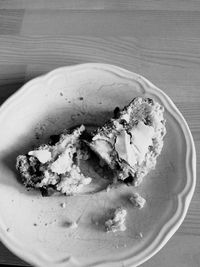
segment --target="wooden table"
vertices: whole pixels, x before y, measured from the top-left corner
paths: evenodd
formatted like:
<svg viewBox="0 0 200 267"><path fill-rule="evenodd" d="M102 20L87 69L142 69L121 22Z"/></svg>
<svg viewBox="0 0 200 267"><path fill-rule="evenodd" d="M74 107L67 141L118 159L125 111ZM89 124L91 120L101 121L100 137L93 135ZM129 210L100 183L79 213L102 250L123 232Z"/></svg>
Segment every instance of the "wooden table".
<svg viewBox="0 0 200 267"><path fill-rule="evenodd" d="M188 1L174 0L165 1L149 0L142 1L122 0L92 0L60 0L22 1L0 0L0 104L28 80L55 68L60 66L88 62L96 62L111 63L143 75L159 87L171 97L186 119L194 137L197 153L197 186L187 215L183 223L177 232L160 252L141 266L145 267L167 267L176 266L181 267L185 266L200 267L200 183L199 179L200 171L199 159L200 149L200 22L200 2L193 0ZM28 265L15 256L0 243L0 264Z"/></svg>

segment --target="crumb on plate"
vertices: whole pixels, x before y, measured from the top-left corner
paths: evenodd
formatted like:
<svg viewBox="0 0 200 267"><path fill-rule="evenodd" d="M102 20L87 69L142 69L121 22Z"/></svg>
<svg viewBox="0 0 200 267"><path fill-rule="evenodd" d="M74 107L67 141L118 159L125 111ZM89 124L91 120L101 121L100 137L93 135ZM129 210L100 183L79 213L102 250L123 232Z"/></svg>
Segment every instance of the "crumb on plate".
<svg viewBox="0 0 200 267"><path fill-rule="evenodd" d="M131 203L136 207L139 207L137 208L142 209L146 203L146 199L142 197L139 193L133 193L133 194L130 198Z"/></svg>
<svg viewBox="0 0 200 267"><path fill-rule="evenodd" d="M63 208L67 207L66 206L66 203L64 202L59 205Z"/></svg>
<svg viewBox="0 0 200 267"><path fill-rule="evenodd" d="M127 211L123 208L117 208L114 212L114 213L111 219L108 219L105 223L106 231L109 232L125 231L126 229L125 221L126 219Z"/></svg>

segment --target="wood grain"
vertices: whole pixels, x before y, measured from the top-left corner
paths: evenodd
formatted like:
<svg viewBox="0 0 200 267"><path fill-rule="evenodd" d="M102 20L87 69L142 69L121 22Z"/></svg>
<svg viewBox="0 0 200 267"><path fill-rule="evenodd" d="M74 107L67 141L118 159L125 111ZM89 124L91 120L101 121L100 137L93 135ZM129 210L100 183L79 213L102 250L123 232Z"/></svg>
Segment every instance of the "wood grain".
<svg viewBox="0 0 200 267"><path fill-rule="evenodd" d="M19 9L53 9L53 10L57 9L74 10L122 10L120 11L129 10L171 10L180 10L193 11L200 10L200 2L197 0L184 1L180 0L167 0L169 1L161 0L142 0L144 1L138 0L133 0L135 1L129 0L108 0L110 1L104 0L58 0L60 1L52 0L14 0L16 1L10 0L0 0L0 7L3 9L10 9L14 8Z"/></svg>
<svg viewBox="0 0 200 267"><path fill-rule="evenodd" d="M19 34L21 28L21 24L23 19L24 10L20 9L21 10L4 10L0 9L0 34L9 34L13 35L15 34Z"/></svg>
<svg viewBox="0 0 200 267"><path fill-rule="evenodd" d="M162 1L153 0L137 1L128 0L124 1L86 0L52 1L42 0L38 1L20 0L13 1L9 0L0 1L0 104L28 80L60 66L91 62L103 62L117 65L141 74L150 80L168 94L176 104L186 119L194 137L197 154L197 178L200 176L200 77L199 73L200 59L200 2L195 0L187 1L178 0ZM162 250L151 259L141 266L148 267L190 266L195 267L200 266L200 258L199 254L200 246L200 182L198 178L197 184L193 198L185 220L177 232ZM0 264L28 265L15 256L0 244Z"/></svg>
<svg viewBox="0 0 200 267"><path fill-rule="evenodd" d="M71 10L51 10L47 9L43 10L32 10L26 10L24 17L21 34L34 35L43 35L64 36L68 35L96 36L104 37L107 36L116 36L118 37L123 36L139 38L143 38L145 40L150 37L159 38L166 38L177 39L184 38L187 33L187 40L188 40L200 37L200 26L199 28L200 18L199 11L174 11L154 10L149 11L147 10L134 10L132 11L128 10L121 13L121 11L103 10L85 10L81 11ZM54 18L52 21L52 15Z"/></svg>

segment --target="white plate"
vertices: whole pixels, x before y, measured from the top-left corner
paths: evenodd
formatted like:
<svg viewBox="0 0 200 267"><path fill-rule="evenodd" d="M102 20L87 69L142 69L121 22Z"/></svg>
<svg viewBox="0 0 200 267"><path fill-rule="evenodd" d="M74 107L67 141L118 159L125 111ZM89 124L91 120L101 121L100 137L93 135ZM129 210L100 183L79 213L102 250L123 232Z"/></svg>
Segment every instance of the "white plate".
<svg viewBox="0 0 200 267"><path fill-rule="evenodd" d="M161 249L178 228L184 219L195 188L195 177L196 157L194 143L189 129L183 117L168 96L151 83L141 76L115 66L103 64L85 64L75 66L59 68L26 84L3 104L0 110L0 120L1 126L0 141L0 237L3 243L14 253L29 263L39 266L71 266L137 266L148 259ZM23 186L17 181L17 175L15 169L15 160L17 155L28 151L34 143L34 145L44 142L50 134L57 133L64 129L81 123L94 124L101 124L111 116L113 109L117 106L124 107L137 95L149 96L164 105L167 122L167 132L162 153L158 159L156 169L146 176L141 186L137 188L124 186L119 190L103 191L92 195L71 197L57 196L46 198L35 192L27 192ZM110 210L122 205L128 210L127 231L116 233L106 233L103 224ZM127 198L134 191L140 192L147 200L146 206L141 210L134 208ZM79 219L79 227L75 229L67 229L66 220L76 220ZM59 207L62 202L66 203L66 209ZM99 225L94 224L98 221Z"/></svg>

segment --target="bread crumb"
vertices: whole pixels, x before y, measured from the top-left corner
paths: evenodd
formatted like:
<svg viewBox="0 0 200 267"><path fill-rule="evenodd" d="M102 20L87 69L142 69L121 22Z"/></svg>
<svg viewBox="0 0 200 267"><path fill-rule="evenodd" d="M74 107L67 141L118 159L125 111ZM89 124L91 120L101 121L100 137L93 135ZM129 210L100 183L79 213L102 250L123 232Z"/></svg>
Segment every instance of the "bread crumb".
<svg viewBox="0 0 200 267"><path fill-rule="evenodd" d="M109 192L111 190L111 186L109 184L106 189L106 192Z"/></svg>
<svg viewBox="0 0 200 267"><path fill-rule="evenodd" d="M127 213L127 211L123 208L117 208L114 212L114 213L113 217L105 222L106 231L108 232L125 231L126 229L125 221Z"/></svg>
<svg viewBox="0 0 200 267"><path fill-rule="evenodd" d="M77 222L72 222L70 226L71 229L75 229L79 227L78 226Z"/></svg>
<svg viewBox="0 0 200 267"><path fill-rule="evenodd" d="M143 236L142 231L141 233L140 231L139 235L142 239Z"/></svg>
<svg viewBox="0 0 200 267"><path fill-rule="evenodd" d="M75 220L75 222L70 221L66 221L65 223L64 221L64 226L71 229L75 229L78 228L78 224Z"/></svg>
<svg viewBox="0 0 200 267"><path fill-rule="evenodd" d="M137 193L134 193L130 198L131 203L136 207L139 207L137 208L142 209L146 203L146 199L145 199Z"/></svg>
<svg viewBox="0 0 200 267"><path fill-rule="evenodd" d="M67 207L66 206L66 203L64 202L59 205L63 208Z"/></svg>
<svg viewBox="0 0 200 267"><path fill-rule="evenodd" d="M136 235L137 240L139 238L143 238L143 234L144 233L140 232Z"/></svg>

